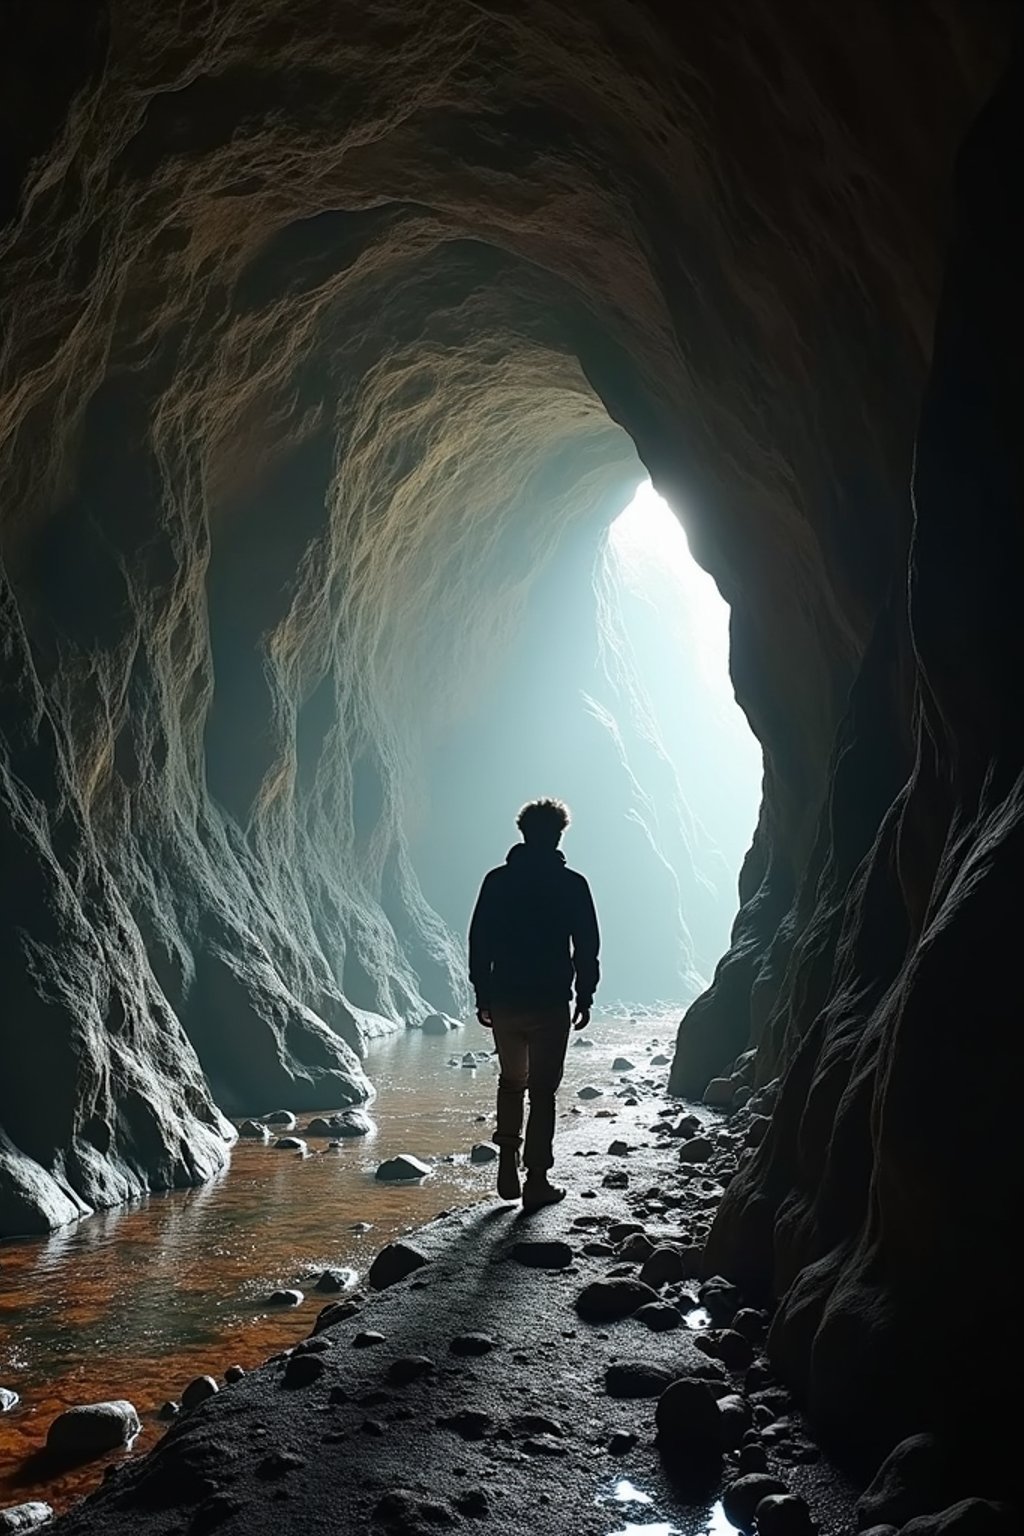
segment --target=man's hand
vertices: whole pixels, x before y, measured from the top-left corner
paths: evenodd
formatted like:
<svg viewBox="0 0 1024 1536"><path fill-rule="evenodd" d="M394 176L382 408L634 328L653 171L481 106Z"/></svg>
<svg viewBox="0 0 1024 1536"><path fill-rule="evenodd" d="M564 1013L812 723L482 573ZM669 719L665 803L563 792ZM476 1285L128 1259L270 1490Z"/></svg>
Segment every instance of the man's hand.
<svg viewBox="0 0 1024 1536"><path fill-rule="evenodd" d="M589 1006L585 1006L577 1005L573 1018L573 1028L578 1031L583 1029L589 1024L591 1016L591 1010Z"/></svg>
<svg viewBox="0 0 1024 1536"><path fill-rule="evenodd" d="M477 1008L477 1018L479 1023L486 1028L493 1028L493 1020L491 1010L485 1007Z"/></svg>

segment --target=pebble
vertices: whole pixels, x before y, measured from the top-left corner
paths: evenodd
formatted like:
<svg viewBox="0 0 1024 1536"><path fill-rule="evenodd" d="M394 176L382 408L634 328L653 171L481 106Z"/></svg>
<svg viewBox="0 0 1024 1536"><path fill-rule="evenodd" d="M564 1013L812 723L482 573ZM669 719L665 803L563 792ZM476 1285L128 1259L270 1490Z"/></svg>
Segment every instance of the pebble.
<svg viewBox="0 0 1024 1536"><path fill-rule="evenodd" d="M432 1171L430 1165L417 1157L407 1154L401 1154L393 1158L386 1160L378 1166L375 1175L377 1180L384 1182L418 1181L430 1175Z"/></svg>
<svg viewBox="0 0 1024 1536"><path fill-rule="evenodd" d="M224 1372L224 1381L229 1384L234 1384L241 1380L245 1377L246 1373L245 1369L237 1363L228 1367Z"/></svg>
<svg viewBox="0 0 1024 1536"><path fill-rule="evenodd" d="M400 1241L396 1241L385 1246L374 1258L367 1276L368 1283L374 1290L382 1290L402 1280L428 1263L427 1257L410 1244Z"/></svg>
<svg viewBox="0 0 1024 1536"><path fill-rule="evenodd" d="M609 1322L619 1320L633 1315L645 1304L659 1301L657 1293L650 1287L636 1279L625 1277L613 1277L592 1282L582 1290L576 1298L575 1307L578 1315L588 1322Z"/></svg>
<svg viewBox="0 0 1024 1536"><path fill-rule="evenodd" d="M803 1498L792 1494L770 1494L756 1505L757 1536L814 1536L815 1527L811 1519L809 1508Z"/></svg>
<svg viewBox="0 0 1024 1536"><path fill-rule="evenodd" d="M498 1158L498 1149L493 1143L483 1142L473 1146L470 1155L470 1161L475 1164L487 1164Z"/></svg>
<svg viewBox="0 0 1024 1536"><path fill-rule="evenodd" d="M289 1130L294 1128L297 1123L295 1114L286 1110L280 1109L271 1112L261 1117L263 1124L283 1127Z"/></svg>
<svg viewBox="0 0 1024 1536"><path fill-rule="evenodd" d="M448 1348L453 1355L469 1357L481 1356L491 1351L495 1346L495 1341L491 1335L481 1332L470 1332L453 1337Z"/></svg>
<svg viewBox="0 0 1024 1536"><path fill-rule="evenodd" d="M19 1394L15 1391L4 1387L0 1387L0 1413L5 1413L14 1409L20 1400Z"/></svg>
<svg viewBox="0 0 1024 1536"><path fill-rule="evenodd" d="M267 1298L267 1305L282 1307L294 1307L302 1304L304 1300L304 1293L294 1287L272 1291Z"/></svg>
<svg viewBox="0 0 1024 1536"><path fill-rule="evenodd" d="M326 1367L323 1357L319 1354L307 1353L296 1353L290 1357L286 1364L281 1383L283 1388L294 1389L307 1386L318 1380L324 1374Z"/></svg>
<svg viewBox="0 0 1024 1536"><path fill-rule="evenodd" d="M0 1533L18 1533L34 1531L54 1518L54 1512L51 1506L41 1501L31 1501L25 1503L0 1509Z"/></svg>
<svg viewBox="0 0 1024 1536"><path fill-rule="evenodd" d="M556 1240L521 1240L514 1245L510 1255L513 1260L528 1267L554 1270L567 1268L573 1261L574 1251L567 1242Z"/></svg>
<svg viewBox="0 0 1024 1536"><path fill-rule="evenodd" d="M46 1450L56 1456L92 1456L131 1443L141 1430L141 1425L135 1406L126 1400L112 1400L93 1404L76 1406L60 1414L50 1425L46 1439Z"/></svg>
<svg viewBox="0 0 1024 1536"><path fill-rule="evenodd" d="M728 1521L741 1529L749 1529L753 1524L758 1507L762 1500L773 1494L785 1494L787 1490L779 1480L766 1473L752 1473L744 1475L725 1487L722 1497L723 1508Z"/></svg>

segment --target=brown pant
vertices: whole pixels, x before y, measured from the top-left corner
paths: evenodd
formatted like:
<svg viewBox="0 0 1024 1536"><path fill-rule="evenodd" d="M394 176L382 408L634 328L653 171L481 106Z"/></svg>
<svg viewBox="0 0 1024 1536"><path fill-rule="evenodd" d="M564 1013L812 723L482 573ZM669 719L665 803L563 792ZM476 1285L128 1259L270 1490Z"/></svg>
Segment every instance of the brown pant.
<svg viewBox="0 0 1024 1536"><path fill-rule="evenodd" d="M497 1122L494 1140L500 1149L518 1149L521 1144L525 1093L529 1091L530 1111L526 1129L524 1160L528 1173L544 1173L553 1166L553 1142L555 1127L555 1096L562 1078L570 1027L568 1004L529 1009L494 1008L492 1012L494 1041L498 1052L500 1071L497 1096Z"/></svg>

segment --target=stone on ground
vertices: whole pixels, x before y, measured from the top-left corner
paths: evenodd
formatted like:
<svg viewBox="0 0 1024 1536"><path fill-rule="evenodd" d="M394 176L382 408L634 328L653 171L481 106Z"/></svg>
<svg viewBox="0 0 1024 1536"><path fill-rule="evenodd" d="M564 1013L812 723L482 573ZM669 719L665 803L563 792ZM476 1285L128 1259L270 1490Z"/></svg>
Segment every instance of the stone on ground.
<svg viewBox="0 0 1024 1536"><path fill-rule="evenodd" d="M410 1154L401 1154L380 1164L376 1171L375 1178L384 1182L396 1182L420 1180L430 1175L432 1171L429 1164Z"/></svg>
<svg viewBox="0 0 1024 1536"><path fill-rule="evenodd" d="M282 1307L294 1307L300 1305L304 1299L304 1295L301 1290L294 1288L287 1288L274 1291L267 1296L267 1305Z"/></svg>
<svg viewBox="0 0 1024 1536"><path fill-rule="evenodd" d="M729 1078L713 1078L706 1086L703 1096L703 1102L710 1106L724 1108L731 1105L736 1087Z"/></svg>
<svg viewBox="0 0 1024 1536"><path fill-rule="evenodd" d="M114 1400L73 1407L60 1414L49 1427L46 1440L46 1450L59 1457L96 1455L131 1443L141 1430L141 1424L134 1405L125 1400Z"/></svg>
<svg viewBox="0 0 1024 1536"><path fill-rule="evenodd" d="M677 1373L667 1367L642 1361L619 1361L610 1365L605 1372L605 1389L609 1396L618 1399L638 1399L658 1397L675 1381Z"/></svg>
<svg viewBox="0 0 1024 1536"><path fill-rule="evenodd" d="M670 1384L659 1398L655 1414L657 1438L660 1449L666 1458L687 1452L699 1460L717 1456L721 1449L721 1421L716 1398L707 1383L687 1376Z"/></svg>
<svg viewBox="0 0 1024 1536"><path fill-rule="evenodd" d="M485 1164L494 1161L498 1156L498 1149L493 1143L483 1142L474 1145L471 1150L470 1161L475 1164Z"/></svg>
<svg viewBox="0 0 1024 1536"><path fill-rule="evenodd" d="M625 1056L617 1056L612 1063L611 1070L614 1072L630 1072L635 1070L635 1064Z"/></svg>
<svg viewBox="0 0 1024 1536"><path fill-rule="evenodd" d="M459 1022L449 1016L438 1013L434 1013L427 1016L423 1021L421 1027L423 1034L430 1036L444 1035L459 1028Z"/></svg>
<svg viewBox="0 0 1024 1536"><path fill-rule="evenodd" d="M306 1142L300 1138L289 1135L278 1137L274 1144L275 1149L284 1150L289 1150L304 1153L308 1150Z"/></svg>
<svg viewBox="0 0 1024 1536"><path fill-rule="evenodd" d="M890 1523L900 1525L918 1515L929 1514L942 1509L953 1502L956 1493L951 1485L948 1458L933 1435L921 1433L907 1438L897 1444L884 1460L867 1488L857 1502L857 1512L862 1526Z"/></svg>
<svg viewBox="0 0 1024 1536"><path fill-rule="evenodd" d="M376 1290L381 1290L399 1282L428 1263L427 1257L409 1243L397 1241L389 1244L377 1254L371 1265L367 1278L370 1286Z"/></svg>
<svg viewBox="0 0 1024 1536"><path fill-rule="evenodd" d="M20 1400L19 1394L15 1391L4 1387L0 1387L0 1413L5 1413L10 1411L17 1405Z"/></svg>
<svg viewBox="0 0 1024 1536"><path fill-rule="evenodd" d="M296 1116L290 1111L279 1109L265 1115L261 1118L265 1124L292 1130L297 1124Z"/></svg>
<svg viewBox="0 0 1024 1536"><path fill-rule="evenodd" d="M246 1139L258 1140L265 1142L269 1141L271 1133L266 1125L253 1119L245 1119L238 1128L239 1138Z"/></svg>
<svg viewBox="0 0 1024 1536"><path fill-rule="evenodd" d="M576 1298L575 1307L580 1317L589 1322L607 1322L620 1320L633 1315L645 1304L659 1301L657 1293L650 1287L638 1280L627 1277L613 1277L592 1282L584 1288Z"/></svg>
<svg viewBox="0 0 1024 1536"><path fill-rule="evenodd" d="M190 1410L196 1407L202 1402L216 1394L220 1390L217 1383L209 1374L192 1379L181 1394L180 1405L183 1410Z"/></svg>
<svg viewBox="0 0 1024 1536"><path fill-rule="evenodd" d="M469 1357L480 1356L489 1352L495 1347L495 1341L491 1335L481 1332L469 1332L455 1337L450 1341L449 1350L453 1355Z"/></svg>
<svg viewBox="0 0 1024 1536"><path fill-rule="evenodd" d="M787 1493L785 1485L776 1478L767 1473L752 1473L743 1476L728 1484L723 1492L722 1499L723 1508L728 1520L741 1529L748 1530L753 1525L759 1504L770 1495Z"/></svg>
<svg viewBox="0 0 1024 1536"><path fill-rule="evenodd" d="M323 1376L326 1368L325 1361L321 1355L310 1353L296 1353L290 1357L286 1363L282 1379L282 1387L289 1389L298 1389L312 1384Z"/></svg>
<svg viewBox="0 0 1024 1536"><path fill-rule="evenodd" d="M0 1509L0 1536L6 1536L36 1530L53 1518L54 1512L51 1506L41 1501L31 1501L25 1503Z"/></svg>
<svg viewBox="0 0 1024 1536"><path fill-rule="evenodd" d="M771 1494L760 1501L755 1510L758 1536L813 1536L816 1529L806 1502L802 1497L792 1494Z"/></svg>
<svg viewBox="0 0 1024 1536"><path fill-rule="evenodd" d="M511 1257L517 1262L528 1267L553 1270L566 1268L570 1266L575 1256L572 1248L568 1243L558 1240L521 1240L514 1245L511 1251Z"/></svg>
<svg viewBox="0 0 1024 1536"><path fill-rule="evenodd" d="M902 1527L898 1536L1020 1536L1019 1515L1007 1505L978 1498L968 1498L937 1512L915 1517Z"/></svg>

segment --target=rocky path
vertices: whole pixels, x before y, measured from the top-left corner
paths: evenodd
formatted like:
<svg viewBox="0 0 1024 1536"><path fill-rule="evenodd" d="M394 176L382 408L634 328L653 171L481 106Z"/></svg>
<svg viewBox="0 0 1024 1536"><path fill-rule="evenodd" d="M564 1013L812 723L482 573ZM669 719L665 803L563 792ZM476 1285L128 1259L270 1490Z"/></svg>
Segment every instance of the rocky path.
<svg viewBox="0 0 1024 1536"><path fill-rule="evenodd" d="M176 1422L152 1454L118 1468L98 1492L50 1528L66 1536L199 1536L206 1532L314 1536L355 1532L573 1532L588 1536L725 1535L750 1520L759 1497L777 1493L783 1500L761 1508L764 1536L798 1536L814 1527L824 1536L842 1536L855 1528L851 1493L823 1461L760 1354L767 1316L745 1306L728 1285L700 1274L701 1243L724 1183L761 1128L756 1097L728 1123L704 1109L690 1116L649 1078L619 1088L619 1096L564 1106L561 1175L571 1188L565 1203L526 1219L515 1206L494 1202L445 1216L379 1256L363 1294L324 1310L314 1336L209 1398Z"/></svg>

